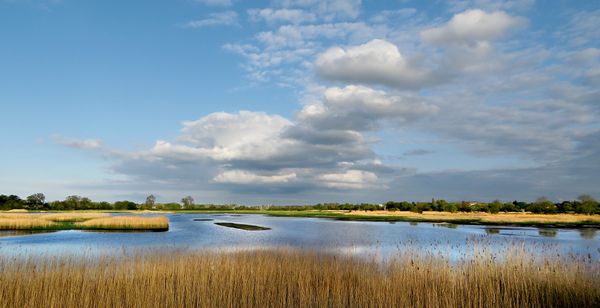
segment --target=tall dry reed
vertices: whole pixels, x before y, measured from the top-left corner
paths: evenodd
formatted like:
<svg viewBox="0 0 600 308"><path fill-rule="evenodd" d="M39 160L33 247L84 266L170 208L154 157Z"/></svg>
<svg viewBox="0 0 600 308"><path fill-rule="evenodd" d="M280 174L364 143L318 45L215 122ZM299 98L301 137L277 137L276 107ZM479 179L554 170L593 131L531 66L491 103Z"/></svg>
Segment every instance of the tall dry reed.
<svg viewBox="0 0 600 308"><path fill-rule="evenodd" d="M21 217L13 218L6 218L0 217L0 230L27 230L51 227L57 225L54 222L43 219L29 217L25 218L19 218Z"/></svg>
<svg viewBox="0 0 600 308"><path fill-rule="evenodd" d="M597 263L578 259L568 262L557 259L535 262L521 255L508 253L500 259L496 256L483 254L472 260L454 263L442 258L404 254L384 263L369 259L289 250L266 250L231 252L180 252L140 253L118 257L95 258L61 257L23 260L11 258L0 258L0 306L5 307L597 307L600 303L600 272Z"/></svg>
<svg viewBox="0 0 600 308"><path fill-rule="evenodd" d="M168 229L168 218L164 216L111 216L108 217L92 219L81 222L77 225L87 228L102 229L134 229L155 230Z"/></svg>
<svg viewBox="0 0 600 308"><path fill-rule="evenodd" d="M57 222L74 222L85 221L91 219L101 218L106 217L110 217L110 214L106 213L94 212L84 212L80 213L74 212L65 212L61 213L54 213L38 214L44 219L49 220Z"/></svg>

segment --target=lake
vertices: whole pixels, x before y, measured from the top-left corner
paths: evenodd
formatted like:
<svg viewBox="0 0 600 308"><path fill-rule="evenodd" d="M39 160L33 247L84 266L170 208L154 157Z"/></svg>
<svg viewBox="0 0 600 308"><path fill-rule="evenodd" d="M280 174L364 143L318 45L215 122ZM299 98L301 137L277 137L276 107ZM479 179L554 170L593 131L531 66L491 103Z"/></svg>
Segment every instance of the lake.
<svg viewBox="0 0 600 308"><path fill-rule="evenodd" d="M409 247L419 253L444 256L454 260L470 255L474 247L485 246L496 252L501 252L512 246L521 246L533 255L546 255L577 256L600 261L600 237L596 229L569 229L442 224L431 223L342 221L314 218L275 217L260 215L210 214L168 214L171 228L166 232L106 232L66 231L26 234L0 230L0 254L21 257L47 255L78 254L97 255L114 254L143 249L247 249L284 247L319 250L330 252L384 257ZM270 228L270 230L251 231L222 226L214 223L235 223L253 225Z"/></svg>

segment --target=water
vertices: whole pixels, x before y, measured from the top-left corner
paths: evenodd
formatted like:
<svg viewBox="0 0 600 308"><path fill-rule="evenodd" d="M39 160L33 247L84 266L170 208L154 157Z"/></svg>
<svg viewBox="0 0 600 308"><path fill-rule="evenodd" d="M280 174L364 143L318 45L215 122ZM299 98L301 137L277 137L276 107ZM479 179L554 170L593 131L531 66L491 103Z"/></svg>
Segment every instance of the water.
<svg viewBox="0 0 600 308"><path fill-rule="evenodd" d="M169 232L110 232L64 231L44 233L20 233L0 231L0 255L25 257L30 256L70 254L117 254L125 251L163 249L247 249L285 247L319 250L352 254L362 254L386 256L402 250L408 247L421 253L442 255L455 260L471 253L474 247L483 245L499 252L516 245L535 255L545 255L560 254L564 256L580 256L600 261L600 233L595 229L560 229L517 227L477 226L432 223L339 221L326 219L307 218L274 217L259 215L194 214L169 214L170 228ZM272 228L264 231L249 231L215 225L216 222L228 222L255 225Z"/></svg>

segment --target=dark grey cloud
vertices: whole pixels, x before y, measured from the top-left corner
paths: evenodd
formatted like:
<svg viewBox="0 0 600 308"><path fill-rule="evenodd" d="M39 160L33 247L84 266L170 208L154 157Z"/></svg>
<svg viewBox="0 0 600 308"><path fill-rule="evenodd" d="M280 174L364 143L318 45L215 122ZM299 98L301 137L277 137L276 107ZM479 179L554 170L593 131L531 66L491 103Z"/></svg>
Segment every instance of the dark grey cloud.
<svg viewBox="0 0 600 308"><path fill-rule="evenodd" d="M424 173L399 177L390 185L404 197L416 200L425 200L432 197L443 198L456 201L473 199L487 201L498 199L508 201L515 200L534 200L542 195L556 201L563 200L572 200L582 194L590 194L600 198L600 189L598 185L598 174L600 174L600 133L596 133L584 138L582 145L578 149L578 157L564 161L556 162L543 165L537 167L472 171L450 171L431 173Z"/></svg>

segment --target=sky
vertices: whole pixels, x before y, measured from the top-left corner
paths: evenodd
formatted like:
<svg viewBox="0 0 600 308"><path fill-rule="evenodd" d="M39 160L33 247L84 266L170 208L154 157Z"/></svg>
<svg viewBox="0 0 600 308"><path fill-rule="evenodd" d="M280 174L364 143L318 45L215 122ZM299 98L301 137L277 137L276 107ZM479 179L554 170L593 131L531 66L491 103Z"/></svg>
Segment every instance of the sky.
<svg viewBox="0 0 600 308"><path fill-rule="evenodd" d="M544 196L556 201L573 199L582 194L600 195L600 1L473 0L435 1L301 0L244 1L240 0L133 0L129 1L51 0L0 0L0 194L28 195L42 191L51 201L75 194L105 201L125 200L142 201L151 193L161 202L178 201L189 194L199 203L275 204L305 204L323 202L384 202L390 200L532 200Z"/></svg>

